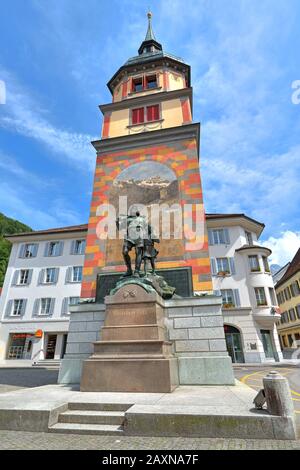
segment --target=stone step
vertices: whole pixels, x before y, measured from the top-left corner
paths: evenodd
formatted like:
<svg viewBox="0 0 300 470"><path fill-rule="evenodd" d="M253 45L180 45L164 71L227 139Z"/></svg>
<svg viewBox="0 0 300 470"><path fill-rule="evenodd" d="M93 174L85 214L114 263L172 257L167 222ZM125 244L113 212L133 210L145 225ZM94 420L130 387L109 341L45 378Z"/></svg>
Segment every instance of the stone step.
<svg viewBox="0 0 300 470"><path fill-rule="evenodd" d="M58 423L48 428L48 431L53 433L74 434L81 434L102 435L120 435L125 434L121 426L115 425L86 424L72 423Z"/></svg>
<svg viewBox="0 0 300 470"><path fill-rule="evenodd" d="M60 367L61 363L61 361L59 360L38 360L38 361L33 363L32 365L33 367L42 368L53 368L57 369Z"/></svg>
<svg viewBox="0 0 300 470"><path fill-rule="evenodd" d="M164 341L166 338L165 334L165 330L162 326L154 325L133 325L111 326L104 326L101 331L101 340L105 341L142 340L160 340Z"/></svg>
<svg viewBox="0 0 300 470"><path fill-rule="evenodd" d="M103 411L81 410L69 410L60 414L58 420L59 423L67 423L90 424L118 425L123 425L125 417L125 413L121 411Z"/></svg>
<svg viewBox="0 0 300 470"><path fill-rule="evenodd" d="M68 408L69 410L73 410L100 411L117 411L124 412L128 410L134 404L118 403L109 403L89 402L69 402L68 404Z"/></svg>
<svg viewBox="0 0 300 470"><path fill-rule="evenodd" d="M167 341L159 340L130 340L128 341L98 341L94 343L94 355L119 355L129 355L133 354L134 355L139 354L154 355L158 354L159 355L167 356L171 354L172 343Z"/></svg>

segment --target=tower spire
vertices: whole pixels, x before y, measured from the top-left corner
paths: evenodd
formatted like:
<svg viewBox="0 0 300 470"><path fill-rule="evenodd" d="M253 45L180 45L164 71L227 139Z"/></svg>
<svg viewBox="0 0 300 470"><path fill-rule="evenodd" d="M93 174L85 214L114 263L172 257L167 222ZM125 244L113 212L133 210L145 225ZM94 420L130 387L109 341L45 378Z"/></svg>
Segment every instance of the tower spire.
<svg viewBox="0 0 300 470"><path fill-rule="evenodd" d="M138 51L139 55L151 52L152 53L162 51L162 44L158 43L155 37L152 26L152 15L151 11L148 11L147 15L148 21L148 26L145 38L140 47Z"/></svg>
<svg viewBox="0 0 300 470"><path fill-rule="evenodd" d="M156 40L152 27L152 12L150 11L149 10L147 14L148 20L148 27L145 39L145 41L149 41L152 40L156 41Z"/></svg>

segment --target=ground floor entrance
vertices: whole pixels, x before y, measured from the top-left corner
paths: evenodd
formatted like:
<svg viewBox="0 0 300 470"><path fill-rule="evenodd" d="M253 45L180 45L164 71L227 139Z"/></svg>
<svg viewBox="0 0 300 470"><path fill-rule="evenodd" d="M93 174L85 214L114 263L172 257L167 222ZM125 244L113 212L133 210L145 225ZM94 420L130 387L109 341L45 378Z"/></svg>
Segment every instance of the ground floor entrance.
<svg viewBox="0 0 300 470"><path fill-rule="evenodd" d="M225 324L224 327L226 343L227 349L233 363L245 363L244 356L242 345L242 341L240 331L236 328L230 325Z"/></svg>
<svg viewBox="0 0 300 470"><path fill-rule="evenodd" d="M262 341L264 352L266 359L274 359L278 361L278 356L274 345L272 332L269 330L260 330Z"/></svg>

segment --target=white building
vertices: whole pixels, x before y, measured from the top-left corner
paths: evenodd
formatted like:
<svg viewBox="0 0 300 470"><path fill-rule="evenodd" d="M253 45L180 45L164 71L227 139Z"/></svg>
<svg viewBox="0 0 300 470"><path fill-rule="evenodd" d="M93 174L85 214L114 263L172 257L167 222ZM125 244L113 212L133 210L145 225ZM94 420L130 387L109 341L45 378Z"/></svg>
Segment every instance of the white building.
<svg viewBox="0 0 300 470"><path fill-rule="evenodd" d="M69 321L68 305L77 303L80 297L81 283L87 228L86 224L79 226L17 234L7 237L13 244L0 302L1 325L0 330L0 359L30 359L34 361L42 359L59 359L63 357L65 351Z"/></svg>
<svg viewBox="0 0 300 470"><path fill-rule="evenodd" d="M252 363L281 360L282 356L276 328L276 323L280 317L273 281L268 262L268 257L271 253L270 249L259 245L258 240L264 228L264 224L258 222L242 214L206 214L209 239L209 250L211 261L211 268L215 293L221 294L223 298L223 313L227 346L228 351L234 362L243 362Z"/></svg>
<svg viewBox="0 0 300 470"><path fill-rule="evenodd" d="M0 359L19 358L35 360L42 359L60 359L64 355L68 330L68 305L79 301L87 225L77 226L15 235L8 238L13 244L0 302L1 325L0 330ZM279 360L282 358L275 324L281 316L276 313L277 305L272 276L268 264L269 249L258 245L258 239L263 229L264 225L242 214L206 214L209 237L209 248L215 293L223 295L223 310L227 347L233 361L250 363Z"/></svg>

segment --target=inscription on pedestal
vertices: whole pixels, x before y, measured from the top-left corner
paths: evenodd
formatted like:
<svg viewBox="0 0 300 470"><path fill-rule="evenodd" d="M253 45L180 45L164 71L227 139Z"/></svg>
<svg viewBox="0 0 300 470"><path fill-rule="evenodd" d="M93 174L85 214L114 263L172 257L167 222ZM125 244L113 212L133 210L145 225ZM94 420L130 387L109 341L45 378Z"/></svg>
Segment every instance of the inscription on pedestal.
<svg viewBox="0 0 300 470"><path fill-rule="evenodd" d="M163 269L158 269L156 273L164 277L164 278L170 286L174 286L176 289L175 294L184 297L193 297L192 275L192 271L190 267L181 267L183 268ZM99 303L103 303L106 295L109 295L110 291L115 288L116 285L122 274L120 273L108 273L102 274L102 273L97 275L96 302ZM134 289L127 289L129 299L134 293Z"/></svg>

